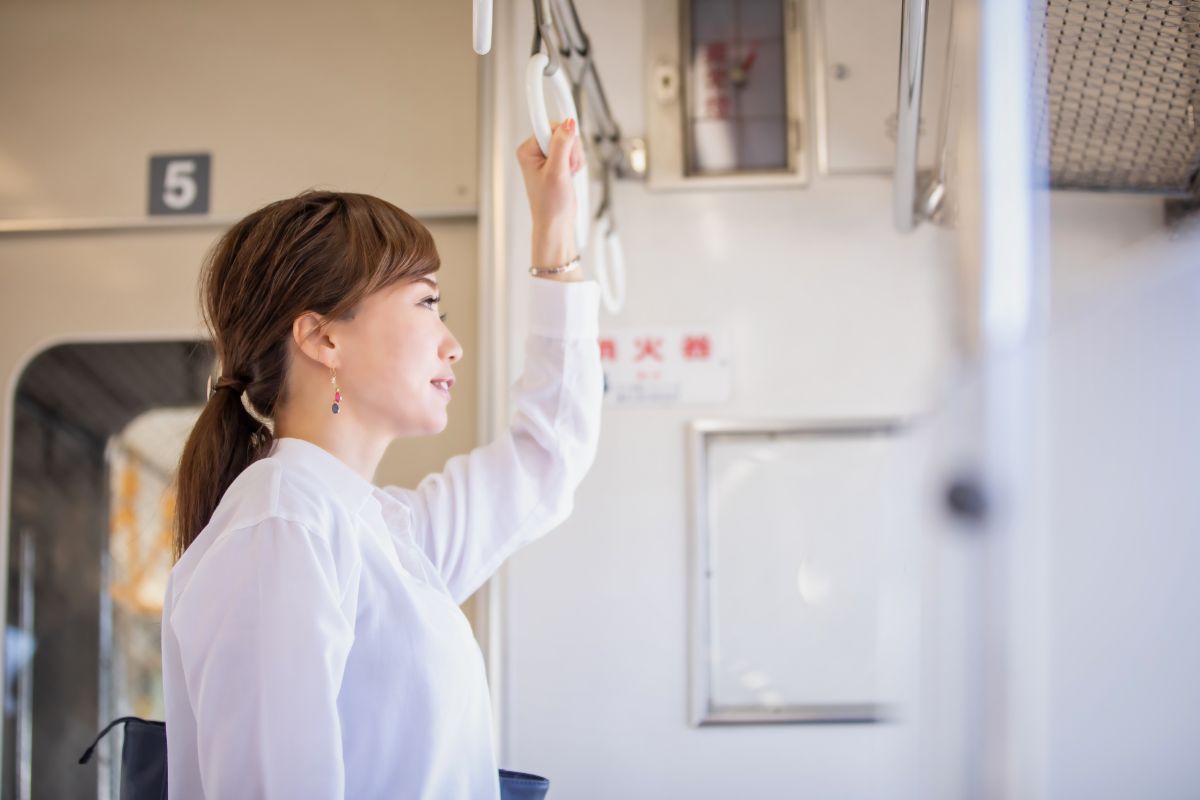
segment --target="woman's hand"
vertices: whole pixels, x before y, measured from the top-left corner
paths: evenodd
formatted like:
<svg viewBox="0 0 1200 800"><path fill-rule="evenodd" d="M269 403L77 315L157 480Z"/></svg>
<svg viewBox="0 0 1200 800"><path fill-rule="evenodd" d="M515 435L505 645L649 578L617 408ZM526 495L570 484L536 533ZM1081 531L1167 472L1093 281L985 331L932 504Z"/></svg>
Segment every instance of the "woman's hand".
<svg viewBox="0 0 1200 800"><path fill-rule="evenodd" d="M522 171L532 218L532 265L542 267L560 266L577 256L575 237L576 200L571 176L585 167L584 151L573 118L559 124L553 125L549 154L543 157L536 139L532 136L520 145L516 153Z"/></svg>

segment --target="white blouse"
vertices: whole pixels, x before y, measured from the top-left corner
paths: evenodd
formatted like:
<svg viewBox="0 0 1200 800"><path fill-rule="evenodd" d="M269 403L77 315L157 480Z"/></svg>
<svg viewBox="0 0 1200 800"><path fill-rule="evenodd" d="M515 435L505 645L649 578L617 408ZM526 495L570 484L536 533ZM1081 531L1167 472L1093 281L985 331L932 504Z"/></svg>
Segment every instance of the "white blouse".
<svg viewBox="0 0 1200 800"><path fill-rule="evenodd" d="M426 476L414 490L393 486L377 487L321 447L297 438L277 439L268 456L250 465L227 489L208 524L172 570L164 602L162 640L169 793L171 800L258 798L438 798L499 798L488 690L482 655L459 606L516 550L554 528L570 514L575 489L593 461L598 440L603 384L598 345L598 284L532 279L525 370L516 385L510 429L494 442L450 459L442 472Z"/></svg>

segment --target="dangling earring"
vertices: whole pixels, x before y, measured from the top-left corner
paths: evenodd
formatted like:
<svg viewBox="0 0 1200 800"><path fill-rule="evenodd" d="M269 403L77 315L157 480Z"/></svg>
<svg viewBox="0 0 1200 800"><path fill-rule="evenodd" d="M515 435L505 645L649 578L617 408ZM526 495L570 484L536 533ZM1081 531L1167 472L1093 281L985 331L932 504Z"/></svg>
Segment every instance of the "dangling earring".
<svg viewBox="0 0 1200 800"><path fill-rule="evenodd" d="M339 414L339 407L342 397L340 390L337 386L335 371L331 367L331 383L334 387L334 401L332 405L332 414Z"/></svg>

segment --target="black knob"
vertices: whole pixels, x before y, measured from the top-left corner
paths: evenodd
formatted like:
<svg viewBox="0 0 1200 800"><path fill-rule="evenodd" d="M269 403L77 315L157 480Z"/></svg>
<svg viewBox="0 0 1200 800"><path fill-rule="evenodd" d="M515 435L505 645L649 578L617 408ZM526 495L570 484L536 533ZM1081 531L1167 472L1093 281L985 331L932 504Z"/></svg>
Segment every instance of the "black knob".
<svg viewBox="0 0 1200 800"><path fill-rule="evenodd" d="M972 522L981 522L985 520L988 512L988 502L987 493L980 478L972 474L965 474L954 478L947 485L944 499L948 511L958 518Z"/></svg>

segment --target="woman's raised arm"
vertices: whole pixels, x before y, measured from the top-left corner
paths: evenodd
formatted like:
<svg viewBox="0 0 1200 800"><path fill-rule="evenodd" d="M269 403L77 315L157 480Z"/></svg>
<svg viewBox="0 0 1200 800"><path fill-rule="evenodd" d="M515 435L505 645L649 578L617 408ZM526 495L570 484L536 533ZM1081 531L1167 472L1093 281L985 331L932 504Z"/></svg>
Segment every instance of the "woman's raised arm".
<svg viewBox="0 0 1200 800"><path fill-rule="evenodd" d="M394 486L382 487L383 491L404 503L412 511L413 537L438 570L456 602L461 603L515 551L560 524L572 511L575 490L594 460L600 428L603 381L598 342L599 286L594 282L561 283L534 278L530 290L530 327L523 374L514 386L514 407L508 430L491 443L450 459L442 471L426 476L415 490Z"/></svg>

